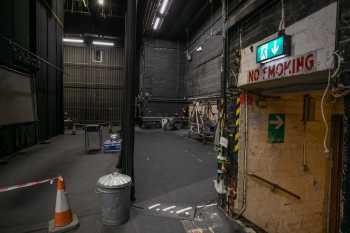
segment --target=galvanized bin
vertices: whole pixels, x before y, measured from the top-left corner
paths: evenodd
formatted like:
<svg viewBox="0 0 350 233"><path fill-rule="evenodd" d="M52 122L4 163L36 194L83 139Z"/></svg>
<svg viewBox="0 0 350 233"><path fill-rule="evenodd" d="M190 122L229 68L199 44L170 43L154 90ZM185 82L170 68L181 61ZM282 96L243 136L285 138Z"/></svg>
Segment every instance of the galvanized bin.
<svg viewBox="0 0 350 233"><path fill-rule="evenodd" d="M101 207L102 223L106 225L118 226L128 221L130 214L130 206L131 204L130 199L130 195L131 179L129 176L116 172L106 175L98 179L96 191L99 197Z"/></svg>

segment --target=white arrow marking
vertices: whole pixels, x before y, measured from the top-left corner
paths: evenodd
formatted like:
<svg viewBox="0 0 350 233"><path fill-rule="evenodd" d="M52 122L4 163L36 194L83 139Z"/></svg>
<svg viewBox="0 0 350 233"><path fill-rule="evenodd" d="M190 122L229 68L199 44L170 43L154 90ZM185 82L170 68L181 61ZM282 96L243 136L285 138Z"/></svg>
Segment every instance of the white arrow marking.
<svg viewBox="0 0 350 233"><path fill-rule="evenodd" d="M277 41L278 40L274 41L274 46L271 51L272 51L272 52L274 55L278 52L279 48L278 44L277 46Z"/></svg>
<svg viewBox="0 0 350 233"><path fill-rule="evenodd" d="M276 115L276 120L274 121L270 121L270 124L277 126L274 128L277 130L281 127L283 126L284 122L280 116L278 115Z"/></svg>

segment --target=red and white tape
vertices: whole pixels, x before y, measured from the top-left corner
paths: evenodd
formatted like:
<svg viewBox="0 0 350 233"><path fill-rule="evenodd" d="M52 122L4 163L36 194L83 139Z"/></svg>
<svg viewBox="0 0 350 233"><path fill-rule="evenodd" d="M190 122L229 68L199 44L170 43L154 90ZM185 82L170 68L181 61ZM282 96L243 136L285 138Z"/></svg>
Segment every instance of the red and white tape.
<svg viewBox="0 0 350 233"><path fill-rule="evenodd" d="M0 193L5 192L11 191L14 190L28 187L35 186L46 183L54 184L52 183L59 177L55 177L53 178L37 181L31 182L23 184L11 186L5 187L1 187L0 189Z"/></svg>

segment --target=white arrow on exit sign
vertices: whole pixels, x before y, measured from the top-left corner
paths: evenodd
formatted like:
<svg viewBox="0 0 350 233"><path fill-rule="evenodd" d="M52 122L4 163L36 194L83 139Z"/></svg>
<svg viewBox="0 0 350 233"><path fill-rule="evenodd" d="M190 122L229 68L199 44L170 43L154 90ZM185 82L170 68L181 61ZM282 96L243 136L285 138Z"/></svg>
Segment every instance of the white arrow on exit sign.
<svg viewBox="0 0 350 233"><path fill-rule="evenodd" d="M274 46L271 50L274 55L276 55L277 51L278 53L279 47L277 43L277 41L278 40L274 41Z"/></svg>
<svg viewBox="0 0 350 233"><path fill-rule="evenodd" d="M272 125L275 125L275 129L277 130L281 127L283 126L284 122L282 118L278 115L276 115L276 120L272 121L270 121L271 126Z"/></svg>

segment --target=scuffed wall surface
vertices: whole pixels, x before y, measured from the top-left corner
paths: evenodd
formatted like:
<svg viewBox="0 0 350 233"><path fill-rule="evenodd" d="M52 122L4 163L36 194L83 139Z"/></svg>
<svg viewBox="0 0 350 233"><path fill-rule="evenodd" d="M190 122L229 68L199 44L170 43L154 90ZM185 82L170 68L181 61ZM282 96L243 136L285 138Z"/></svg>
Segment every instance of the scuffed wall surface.
<svg viewBox="0 0 350 233"><path fill-rule="evenodd" d="M270 233L293 233L298 232L323 233L326 228L327 200L329 181L329 172L330 166L329 157L324 153L323 144L324 126L322 122L320 110L321 91L317 92L287 95L266 100L266 107L261 108L256 105L257 96L250 96L254 99L248 107L248 165L247 174L254 174L280 186L301 197L300 201L282 191L276 189L272 191L271 187L251 176L247 175L247 204L244 216L265 230ZM280 144L268 144L268 118L271 113L286 113L285 130L285 142ZM306 123L302 122L303 110L303 94L310 94L315 100L315 120ZM243 170L243 153L239 154L239 178L238 197L240 208L243 198L242 188ZM342 102L328 103L326 113L330 124L330 114L342 113ZM243 126L245 122L244 113L241 118Z"/></svg>

